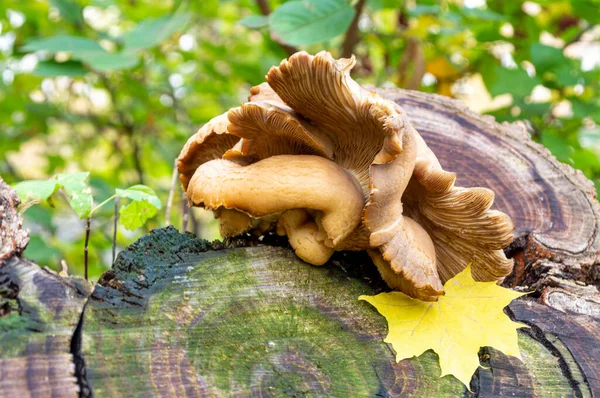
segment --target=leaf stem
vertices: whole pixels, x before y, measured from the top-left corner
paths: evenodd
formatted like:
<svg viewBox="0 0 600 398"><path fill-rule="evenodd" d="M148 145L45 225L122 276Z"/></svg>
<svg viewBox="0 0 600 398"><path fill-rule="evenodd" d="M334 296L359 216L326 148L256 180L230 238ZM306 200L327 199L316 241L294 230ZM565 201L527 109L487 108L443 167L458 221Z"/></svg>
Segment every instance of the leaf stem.
<svg viewBox="0 0 600 398"><path fill-rule="evenodd" d="M177 168L177 159L174 160L171 184L167 203L166 207L165 222L166 226L169 226L170 224L171 209L174 196L174 193L177 180L178 173Z"/></svg>
<svg viewBox="0 0 600 398"><path fill-rule="evenodd" d="M91 215L86 218L86 231L84 247L84 272L85 280L88 281L88 248L90 233Z"/></svg>
<svg viewBox="0 0 600 398"><path fill-rule="evenodd" d="M96 210L97 210L112 200L116 198L116 194L115 194L111 196L104 201L102 202L91 210L88 217L91 218L91 217Z"/></svg>
<svg viewBox="0 0 600 398"><path fill-rule="evenodd" d="M347 58L351 57L354 51L355 46L357 45L360 40L359 27L358 29L359 22L366 0L359 0L355 6L355 15L350 25L350 26L346 32L342 46L342 57Z"/></svg>
<svg viewBox="0 0 600 398"><path fill-rule="evenodd" d="M299 51L296 47L289 45L283 42L276 37L275 38L271 33L270 38L275 42L290 56ZM271 12L271 9L269 5L268 0L255 0L258 7L261 13L265 16L269 16Z"/></svg>
<svg viewBox="0 0 600 398"><path fill-rule="evenodd" d="M119 216L118 210L119 206L119 197L115 197L114 204L114 223L113 236L112 257L112 264L114 264L116 255L116 245L117 231Z"/></svg>
<svg viewBox="0 0 600 398"><path fill-rule="evenodd" d="M182 203L183 205L183 221L182 232L186 232L187 230L188 218L188 214L189 210L187 198L184 196Z"/></svg>

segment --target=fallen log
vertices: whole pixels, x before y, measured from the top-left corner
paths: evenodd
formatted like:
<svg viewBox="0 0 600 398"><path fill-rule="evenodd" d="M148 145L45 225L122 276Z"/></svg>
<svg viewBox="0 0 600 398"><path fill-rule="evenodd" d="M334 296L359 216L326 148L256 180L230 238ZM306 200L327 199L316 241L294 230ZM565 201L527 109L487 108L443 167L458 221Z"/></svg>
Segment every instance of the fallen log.
<svg viewBox="0 0 600 398"><path fill-rule="evenodd" d="M438 396L600 396L599 249L598 227L600 210L592 184L578 172L556 160L544 148L530 140L523 126L497 123L467 110L461 103L446 98L401 90L380 90L383 95L400 103L446 169L457 172L461 186L486 186L496 191L495 207L511 215L516 227L514 243L506 252L517 261L515 272L505 283L537 290L536 296L515 301L507 311L512 318L531 326L518 332L523 362L486 347L479 352L482 365L471 381L471 393L452 377L439 378L438 358L432 352L395 364L392 349L381 341L387 332L385 321L369 304L357 301L358 295L378 293L384 286L367 257L359 253L339 253L324 267L312 267L297 259L289 248L242 241L227 248L222 244L211 244L170 228L156 230L124 250L91 293L79 278L63 277L21 259L15 244L4 236L17 236L18 222L2 222L2 249L12 245L0 269L0 397L28 393L32 396L219 396L223 395ZM0 220L9 220L6 208Z"/></svg>

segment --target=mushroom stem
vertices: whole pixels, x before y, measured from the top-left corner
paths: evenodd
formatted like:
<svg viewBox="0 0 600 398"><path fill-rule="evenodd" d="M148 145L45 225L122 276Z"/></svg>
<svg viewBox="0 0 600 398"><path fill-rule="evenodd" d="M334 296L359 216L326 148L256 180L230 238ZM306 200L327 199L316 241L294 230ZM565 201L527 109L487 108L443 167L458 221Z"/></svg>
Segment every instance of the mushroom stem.
<svg viewBox="0 0 600 398"><path fill-rule="evenodd" d="M282 155L267 158L246 167L224 159L213 160L203 164L197 169L191 180L187 193L189 200L195 205L203 205L210 210L223 207L242 211L256 218L292 209L309 209L322 211L321 224L327 235L325 245L333 247L351 233L360 224L364 202L361 188L357 180L348 172L330 160L315 156L301 155Z"/></svg>
<svg viewBox="0 0 600 398"><path fill-rule="evenodd" d="M324 265L334 253L334 249L326 246L324 242L324 237L315 221L311 217L306 210L300 209L287 210L282 214L278 222L277 231L278 235L287 235L290 244L298 257L307 262L314 265Z"/></svg>
<svg viewBox="0 0 600 398"><path fill-rule="evenodd" d="M219 220L219 228L221 236L225 238L237 236L241 235L248 231L252 226L251 218L245 213L234 210L225 208L219 208L213 211L215 218Z"/></svg>

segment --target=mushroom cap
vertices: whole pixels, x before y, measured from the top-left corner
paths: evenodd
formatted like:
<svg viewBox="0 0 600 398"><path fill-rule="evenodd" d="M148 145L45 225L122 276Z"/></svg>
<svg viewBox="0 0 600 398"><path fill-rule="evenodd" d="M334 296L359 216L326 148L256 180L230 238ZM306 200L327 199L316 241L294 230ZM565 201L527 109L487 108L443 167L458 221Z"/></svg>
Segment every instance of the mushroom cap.
<svg viewBox="0 0 600 398"><path fill-rule="evenodd" d="M319 131L307 121L297 115L288 106L279 106L266 102L248 102L237 108L233 108L228 113L229 124L228 129L229 133L241 138L238 147L226 156L246 156L253 160L259 160L272 156L288 154L312 154L332 159L333 155L332 145L327 136Z"/></svg>
<svg viewBox="0 0 600 398"><path fill-rule="evenodd" d="M512 271L514 261L507 259L502 249L512 243L514 226L509 216L502 212L491 209L494 199L494 192L490 189L478 187L468 188L454 186L457 175L443 170L436 158L420 137L418 137L419 152L413 176L404 194L405 212L418 218L419 222L431 237L436 249L437 268L443 283L461 271L470 263L473 276L478 281L500 281Z"/></svg>
<svg viewBox="0 0 600 398"><path fill-rule="evenodd" d="M186 191L190 180L198 167L202 164L210 160L221 158L225 152L235 145L239 141L239 137L229 135L227 129L229 122L226 112L212 119L200 128L197 133L190 137L181 151L177 160L177 168L180 175L180 179L184 191Z"/></svg>
<svg viewBox="0 0 600 398"><path fill-rule="evenodd" d="M222 233L227 236L243 232L277 220L277 232L287 236L297 255L312 264L324 264L335 250L367 250L388 285L422 300L433 301L443 293L443 283L472 263L473 277L482 281L500 280L512 270L512 261L507 259L502 250L512 239L512 222L506 214L490 209L495 195L489 189L455 187L455 173L444 171L437 158L410 123L406 114L400 106L364 89L351 79L349 72L355 62L354 58L336 60L326 51L313 56L300 51L267 72L267 82L252 88L248 102L212 120L190 139L182 151L178 163L182 182L191 203L213 209L220 218Z"/></svg>
<svg viewBox="0 0 600 398"><path fill-rule="evenodd" d="M377 94L364 89L351 79L349 73L355 63L355 58L335 60L330 53L323 51L314 56L302 51L282 61L278 67L273 67L266 76L269 85L290 108L307 119L331 141L336 163L353 174L360 182L365 198L369 196L369 168L372 163L387 163L401 153L401 126L405 123L396 110L394 103L383 99ZM260 92L267 91L261 87Z"/></svg>
<svg viewBox="0 0 600 398"><path fill-rule="evenodd" d="M245 166L225 159L212 160L201 165L196 171L189 184L187 192L188 200L195 205L202 205L209 209L227 208L244 212L253 217L257 218L292 209L312 209L320 212L319 222L326 234L326 245L333 247L347 237L359 224L361 220L363 205L362 193L357 181L351 174L331 161L321 157L309 156L280 155L267 158Z"/></svg>

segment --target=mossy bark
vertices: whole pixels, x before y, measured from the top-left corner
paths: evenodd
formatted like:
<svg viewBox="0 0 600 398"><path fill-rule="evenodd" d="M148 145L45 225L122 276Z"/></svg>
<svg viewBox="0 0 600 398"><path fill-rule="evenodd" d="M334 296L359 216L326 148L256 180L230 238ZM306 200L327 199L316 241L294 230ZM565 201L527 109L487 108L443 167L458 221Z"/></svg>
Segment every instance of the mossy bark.
<svg viewBox="0 0 600 398"><path fill-rule="evenodd" d="M428 352L421 357L396 363L391 348L382 341L388 329L385 320L369 305L356 299L362 294L374 294L373 287L362 278L354 278L340 266L314 267L300 261L289 249L263 246L201 252L210 246L206 243L168 228L153 232L121 255L110 275L97 286L88 303L84 319L82 354L86 360L89 382L99 396L127 395L218 396L295 396L314 395L369 397L381 395L432 397L470 395L454 377L439 378L440 370L435 353ZM524 299L511 306L513 318L532 324L535 329L519 333L524 362L491 349L482 349L483 368L472 378L471 389L480 396L589 396L598 385L593 364L600 358L591 346L576 359L569 350L582 346L566 333L575 332L579 338L588 341L600 338L598 323L584 316L576 320L531 300ZM357 267L356 261L348 260L343 267ZM561 322L559 330L552 320Z"/></svg>

